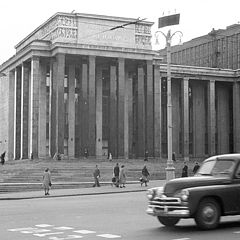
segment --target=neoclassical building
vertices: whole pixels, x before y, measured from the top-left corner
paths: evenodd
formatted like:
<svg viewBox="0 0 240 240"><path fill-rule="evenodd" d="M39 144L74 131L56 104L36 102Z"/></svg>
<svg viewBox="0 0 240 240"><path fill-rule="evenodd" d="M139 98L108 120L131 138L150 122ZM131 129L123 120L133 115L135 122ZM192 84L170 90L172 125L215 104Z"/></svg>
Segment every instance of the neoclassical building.
<svg viewBox="0 0 240 240"><path fill-rule="evenodd" d="M16 45L16 54L0 66L1 75L0 80L1 93L0 100L1 122L0 137L0 151L6 150L9 159L25 159L33 155L34 158L44 158L53 157L56 152L64 154L66 158L78 158L84 155L84 149L88 149L90 157L103 158L110 151L115 158L142 158L147 149L149 153L149 157L167 157L167 118L166 65L161 62L158 52L152 50L151 41L151 27L154 23L129 18L84 14L57 13ZM218 153L235 152L240 151L240 103L239 80L240 72L236 70L227 70L205 67L171 65L172 70L173 150L181 158L201 158Z"/></svg>

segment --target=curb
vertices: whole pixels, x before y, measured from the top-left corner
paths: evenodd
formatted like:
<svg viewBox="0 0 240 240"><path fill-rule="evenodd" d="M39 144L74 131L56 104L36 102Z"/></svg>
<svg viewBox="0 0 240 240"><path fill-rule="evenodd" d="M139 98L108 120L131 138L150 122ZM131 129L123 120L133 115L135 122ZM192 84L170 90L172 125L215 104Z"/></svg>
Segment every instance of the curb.
<svg viewBox="0 0 240 240"><path fill-rule="evenodd" d="M113 186L111 188L111 183L109 182L105 182L105 186L102 182L102 187L98 188L87 187L79 188L70 188L68 189L64 188L52 189L49 196L45 196L43 190L31 191L27 191L11 192L1 193L0 196L0 201L3 200L13 200L36 199L41 199L65 197L82 196L100 195L109 194L117 194L139 192L143 192L147 191L147 189L158 186L162 186L166 183L165 182L164 180L155 180L157 181L152 181L149 183L147 187L142 187L140 186L138 181L134 181L126 183L126 188L117 188Z"/></svg>
<svg viewBox="0 0 240 240"><path fill-rule="evenodd" d="M143 192L147 190L148 189L143 189L141 190L125 190L121 192L119 191L99 192L93 193L71 193L67 194L55 195L43 196L45 195L37 196L32 196L14 197L0 197L0 201L3 200L21 200L34 199L38 199L45 198L43 199L52 198L68 197L79 196L85 196L98 195L115 194L120 194L132 192Z"/></svg>

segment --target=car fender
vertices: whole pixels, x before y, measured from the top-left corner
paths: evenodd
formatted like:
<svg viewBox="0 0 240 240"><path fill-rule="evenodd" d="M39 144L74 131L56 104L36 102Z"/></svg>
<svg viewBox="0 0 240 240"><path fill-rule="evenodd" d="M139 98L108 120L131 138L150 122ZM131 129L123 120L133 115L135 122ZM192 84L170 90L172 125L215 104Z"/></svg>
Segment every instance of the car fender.
<svg viewBox="0 0 240 240"><path fill-rule="evenodd" d="M209 186L203 186L188 188L187 189L189 192L189 197L188 202L190 213L190 215L194 215L195 214L202 199L207 197L211 197L215 199L219 204L221 208L222 212L224 208L222 196L220 193L222 189L226 187L226 185L213 185Z"/></svg>

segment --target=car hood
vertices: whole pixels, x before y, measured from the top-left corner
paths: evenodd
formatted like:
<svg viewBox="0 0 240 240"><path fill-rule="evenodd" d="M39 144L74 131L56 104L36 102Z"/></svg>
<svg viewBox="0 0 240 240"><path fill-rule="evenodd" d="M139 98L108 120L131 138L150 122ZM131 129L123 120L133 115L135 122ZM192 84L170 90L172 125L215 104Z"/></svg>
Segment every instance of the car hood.
<svg viewBox="0 0 240 240"><path fill-rule="evenodd" d="M164 194L169 197L172 196L178 191L182 189L194 187L203 186L215 185L226 184L227 181L229 181L229 177L216 177L218 178L211 176L195 176L193 177L179 178L171 180L165 184L164 189Z"/></svg>

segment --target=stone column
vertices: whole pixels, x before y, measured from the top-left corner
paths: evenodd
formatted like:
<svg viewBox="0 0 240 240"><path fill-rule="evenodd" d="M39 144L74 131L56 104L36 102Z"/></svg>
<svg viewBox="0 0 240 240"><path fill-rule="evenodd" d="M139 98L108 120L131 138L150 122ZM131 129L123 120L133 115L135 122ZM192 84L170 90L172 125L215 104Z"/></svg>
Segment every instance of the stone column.
<svg viewBox="0 0 240 240"><path fill-rule="evenodd" d="M234 152L240 152L240 89L239 82L234 82L233 85L233 138L234 148Z"/></svg>
<svg viewBox="0 0 240 240"><path fill-rule="evenodd" d="M210 80L208 84L208 148L209 154L210 156L215 155L216 150L215 149L215 134L216 122L216 118L215 99L215 82L214 80Z"/></svg>
<svg viewBox="0 0 240 240"><path fill-rule="evenodd" d="M64 154L64 128L65 124L64 121L65 117L64 100L64 88L65 68L65 55L63 54L57 54L56 58L57 64L56 68L56 72L53 77L56 77L57 84L56 91L56 152L61 153L59 154Z"/></svg>
<svg viewBox="0 0 240 240"><path fill-rule="evenodd" d="M216 117L217 129L217 153L220 154L229 153L229 147L230 121L230 112L229 107L230 95L229 88L225 86L225 85L221 83L217 85L217 95L216 93L217 99L217 113Z"/></svg>
<svg viewBox="0 0 240 240"><path fill-rule="evenodd" d="M132 74L128 75L126 87L127 96L128 96L127 100L128 104L127 102L128 114L127 112L128 117L127 122L128 120L128 134L126 132L126 135L128 135L128 153L129 158L131 158L133 153L133 78Z"/></svg>
<svg viewBox="0 0 240 240"><path fill-rule="evenodd" d="M148 60L147 63L147 91L146 113L146 129L147 127L146 135L147 145L146 147L148 151L150 157L153 157L154 153L154 135L153 128L154 130L153 111L153 66L152 61Z"/></svg>
<svg viewBox="0 0 240 240"><path fill-rule="evenodd" d="M118 147L117 146L118 152L118 157L123 157L124 155L124 107L125 89L125 61L123 58L119 58L118 61L118 129L117 133L118 137L117 141Z"/></svg>
<svg viewBox="0 0 240 240"><path fill-rule="evenodd" d="M161 104L162 106L161 99L161 79L160 74L159 67L160 66L156 65L154 67L154 156L157 157L161 158L161 116Z"/></svg>
<svg viewBox="0 0 240 240"><path fill-rule="evenodd" d="M99 65L99 67L97 67L96 84L96 157L101 159L103 154L102 149L103 145L102 140L102 69Z"/></svg>
<svg viewBox="0 0 240 240"><path fill-rule="evenodd" d="M47 63L42 61L41 66L39 82L39 116L38 133L39 131L38 138L38 154L39 158L46 158L47 154L46 147L46 107L47 109L46 100L46 79L47 67Z"/></svg>
<svg viewBox="0 0 240 240"><path fill-rule="evenodd" d="M74 158L75 154L75 65L74 63L70 63L69 67L68 86L68 129L68 154L69 158Z"/></svg>
<svg viewBox="0 0 240 240"><path fill-rule="evenodd" d="M57 150L56 147L56 96L57 80L56 76L57 66L57 62L55 58L53 58L51 59L50 78L51 79L50 86L50 92L49 115L49 155L53 157Z"/></svg>
<svg viewBox="0 0 240 240"><path fill-rule="evenodd" d="M83 62L82 65L82 82L80 98L81 99L80 104L80 146L78 147L82 146L81 151L81 155L83 155L84 151L85 148L89 149L89 108L88 89L88 66L86 62ZM95 136L94 139L95 141Z"/></svg>
<svg viewBox="0 0 240 240"><path fill-rule="evenodd" d="M20 159L21 143L21 68L19 67L17 67L15 71L14 98L14 149L13 158L16 159Z"/></svg>
<svg viewBox="0 0 240 240"><path fill-rule="evenodd" d="M109 138L109 150L112 154L113 158L117 156L117 134L116 136L117 128L117 94L116 96L117 90L117 74L116 72L117 70L115 65L111 65L110 68L110 109L109 114L110 119Z"/></svg>
<svg viewBox="0 0 240 240"><path fill-rule="evenodd" d="M179 79L173 79L172 77L171 85L171 89L172 89L171 93L172 99L172 152L175 152L176 156L179 156L179 151L180 153L179 146L180 139L181 123L181 110L180 97L181 81L180 83Z"/></svg>
<svg viewBox="0 0 240 240"><path fill-rule="evenodd" d="M96 107L95 100L96 102L95 95L95 75L96 57L94 56L89 56L89 93L88 97L89 109L89 120L88 118L89 126L89 138L88 143L89 155L91 156L95 156L96 154L96 130L95 126L96 122Z"/></svg>
<svg viewBox="0 0 240 240"><path fill-rule="evenodd" d="M144 157L145 150L145 105L144 86L144 71L143 66L139 65L138 68L138 86L137 105L137 149L138 149L137 152L138 157Z"/></svg>
<svg viewBox="0 0 240 240"><path fill-rule="evenodd" d="M15 117L14 106L15 94L14 90L15 84L15 75L16 69L13 69L15 70L9 72L9 77L8 75L9 81L9 86L8 109L8 118L10 121L9 120L8 131L8 152L7 152L9 161L10 160L13 160L14 156L14 122Z"/></svg>
<svg viewBox="0 0 240 240"><path fill-rule="evenodd" d="M124 93L125 91L124 100L124 158L127 159L129 158L129 114L129 96L130 98L129 93L130 93L128 88L129 86L128 71L126 71L125 74L125 82L124 84L125 88Z"/></svg>
<svg viewBox="0 0 240 240"><path fill-rule="evenodd" d="M29 67L27 63L23 63L22 65L21 78L21 87L22 85L21 92L21 138L21 154L20 158L23 159L27 159L28 157L28 133L29 107L29 89L30 75L30 71Z"/></svg>
<svg viewBox="0 0 240 240"><path fill-rule="evenodd" d="M192 87L193 117L193 153L195 157L204 157L205 155L205 128L206 130L205 123L205 118L206 116L205 111L204 96L205 98L204 91L204 86L201 82L197 81L192 82Z"/></svg>
<svg viewBox="0 0 240 240"><path fill-rule="evenodd" d="M183 132L182 130L183 138L183 156L185 161L189 161L189 78L185 77L184 76L182 83L182 97L183 115L183 122L182 126Z"/></svg>
<svg viewBox="0 0 240 240"><path fill-rule="evenodd" d="M31 72L30 93L30 100L31 104L30 109L30 130L29 135L30 133L30 138L29 151L30 155L33 154L33 157L36 158L38 157L38 128L39 120L38 122L39 116L39 88L40 68L39 57L34 56L31 61Z"/></svg>

